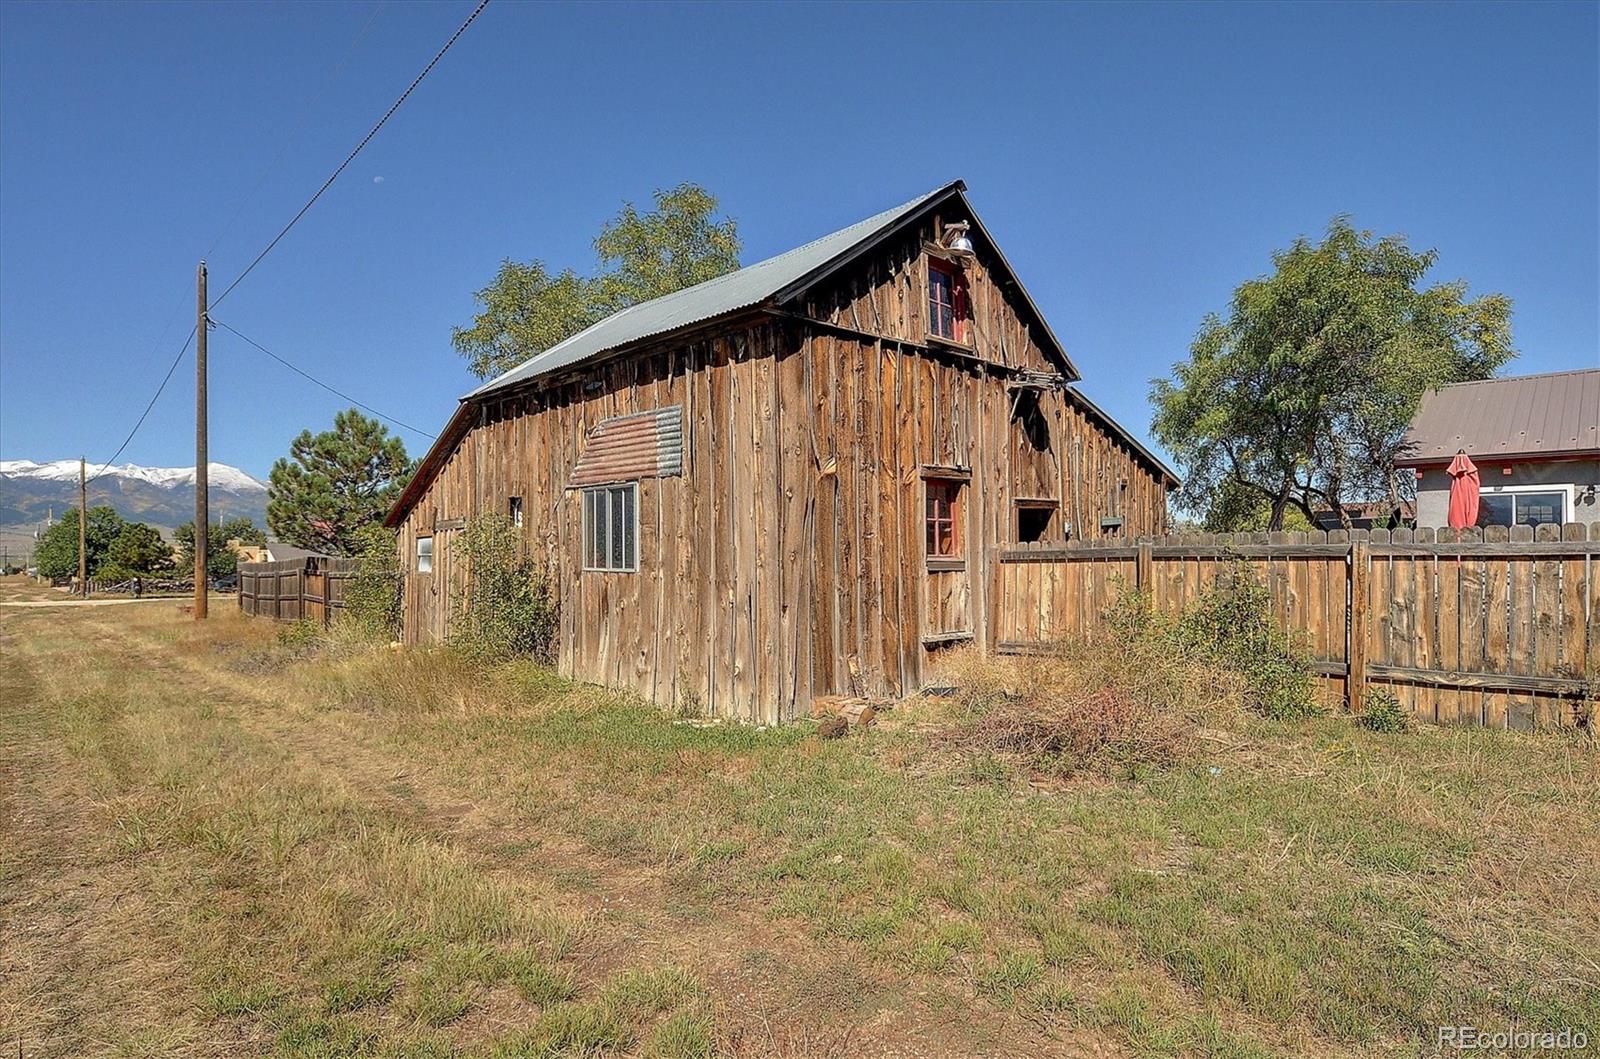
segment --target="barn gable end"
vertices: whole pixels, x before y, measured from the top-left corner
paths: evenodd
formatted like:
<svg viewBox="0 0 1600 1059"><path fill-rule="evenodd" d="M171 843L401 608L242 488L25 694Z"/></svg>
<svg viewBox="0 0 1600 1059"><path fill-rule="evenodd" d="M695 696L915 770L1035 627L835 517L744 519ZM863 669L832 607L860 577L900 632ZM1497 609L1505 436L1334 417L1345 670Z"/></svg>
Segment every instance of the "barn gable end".
<svg viewBox="0 0 1600 1059"><path fill-rule="evenodd" d="M391 515L406 563L404 638L416 643L445 635L451 591L465 575L447 555L461 523L482 513L519 511L525 541L548 562L562 604L559 665L567 674L730 718L772 723L800 715L815 694L900 695L918 690L929 651L963 639L987 644L994 548L1024 533L1088 536L1161 532L1171 473L1070 386L1078 373L955 184L911 204L875 231L857 233L838 261L815 262L754 304L723 311L611 349L542 357L548 370L512 372L468 396ZM615 492L598 510L631 513L625 535L601 537L629 562L594 562L593 504L583 488L605 481ZM956 276L964 327L954 327L930 299L930 268ZM971 255L951 255L944 246L959 223L970 224ZM416 570L418 539L429 539L434 569ZM932 533L949 554L928 555Z"/></svg>

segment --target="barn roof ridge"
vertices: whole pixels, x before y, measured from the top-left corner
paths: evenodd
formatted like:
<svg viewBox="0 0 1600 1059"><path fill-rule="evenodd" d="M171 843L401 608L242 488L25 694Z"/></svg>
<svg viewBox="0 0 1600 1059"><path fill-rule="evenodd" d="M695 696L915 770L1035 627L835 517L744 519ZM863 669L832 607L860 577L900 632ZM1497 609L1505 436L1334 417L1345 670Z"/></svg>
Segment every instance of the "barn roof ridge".
<svg viewBox="0 0 1600 1059"><path fill-rule="evenodd" d="M816 274L863 243L937 199L965 188L964 181L955 180L889 209L781 253L695 285L618 310L467 393L461 400L470 400L582 362L615 349L677 329L761 304L801 279Z"/></svg>

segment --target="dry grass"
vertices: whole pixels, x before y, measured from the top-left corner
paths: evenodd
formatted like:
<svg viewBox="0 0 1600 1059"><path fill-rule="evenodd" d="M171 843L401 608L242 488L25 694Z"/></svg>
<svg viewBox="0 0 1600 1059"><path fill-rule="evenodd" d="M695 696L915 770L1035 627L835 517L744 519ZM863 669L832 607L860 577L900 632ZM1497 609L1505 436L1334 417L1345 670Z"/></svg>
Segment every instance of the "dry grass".
<svg viewBox="0 0 1600 1059"><path fill-rule="evenodd" d="M1037 789L1007 758L953 754L928 738L950 706L905 703L865 736L821 744L802 731L687 726L610 692L573 686L534 666L470 667L448 652L394 651L353 640L309 643L225 611L198 627L157 606L0 614L0 1027L30 1055L730 1055L1415 1055L1434 1023L1581 1027L1600 1038L1600 770L1593 747L1566 737L1431 729L1380 737L1333 717L1282 726L1213 705L1210 678L1173 694L1191 734L1227 725L1226 741L1186 737L1167 767L1115 780L1116 767ZM1040 678L988 668L970 673L1016 695Z"/></svg>
<svg viewBox="0 0 1600 1059"><path fill-rule="evenodd" d="M1238 725L1245 715L1239 680L1230 672L1174 657L1154 641L1109 640L1087 644L1061 645L1044 654L1010 658L986 657L970 646L953 652L941 662L941 678L956 686L955 712L941 742L972 752L997 754L1039 773L1062 776L1085 770L1124 777L1143 767L1167 767L1196 755L1202 729Z"/></svg>

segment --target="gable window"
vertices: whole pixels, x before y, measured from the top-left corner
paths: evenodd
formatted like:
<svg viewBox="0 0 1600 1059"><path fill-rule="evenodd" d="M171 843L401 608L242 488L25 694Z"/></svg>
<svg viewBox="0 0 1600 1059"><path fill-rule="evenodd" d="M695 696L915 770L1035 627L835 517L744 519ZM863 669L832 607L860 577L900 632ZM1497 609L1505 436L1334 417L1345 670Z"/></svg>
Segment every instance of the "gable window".
<svg viewBox="0 0 1600 1059"><path fill-rule="evenodd" d="M947 477L930 477L925 479L925 553L931 565L960 562L964 555L964 535L963 531L965 480Z"/></svg>
<svg viewBox="0 0 1600 1059"><path fill-rule="evenodd" d="M1016 523L1016 540L1020 543L1036 543L1053 539L1059 540L1062 536L1055 526L1059 505L1054 500L1019 500L1015 502Z"/></svg>
<svg viewBox="0 0 1600 1059"><path fill-rule="evenodd" d="M582 529L584 548L584 569L596 571L631 572L637 570L637 514L636 510L637 482L583 490Z"/></svg>
<svg viewBox="0 0 1600 1059"><path fill-rule="evenodd" d="M418 573L431 573L433 562L433 537L418 537L416 541L416 569Z"/></svg>
<svg viewBox="0 0 1600 1059"><path fill-rule="evenodd" d="M968 308L965 282L955 268L943 261L930 258L928 264L929 331L931 335L960 343L968 343Z"/></svg>
<svg viewBox="0 0 1600 1059"><path fill-rule="evenodd" d="M508 500L508 518L514 528L521 528L523 524L523 502L521 496L510 496Z"/></svg>

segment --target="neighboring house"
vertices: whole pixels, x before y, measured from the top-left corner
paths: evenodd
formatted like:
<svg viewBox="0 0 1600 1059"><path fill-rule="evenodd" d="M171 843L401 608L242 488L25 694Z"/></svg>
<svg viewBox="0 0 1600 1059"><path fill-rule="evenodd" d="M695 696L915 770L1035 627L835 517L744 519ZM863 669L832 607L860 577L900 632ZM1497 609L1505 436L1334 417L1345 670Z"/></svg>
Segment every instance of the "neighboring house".
<svg viewBox="0 0 1600 1059"><path fill-rule="evenodd" d="M1413 527L1416 523L1415 503L1402 499L1395 505L1387 501L1365 502L1348 502L1343 505L1345 514L1349 519L1351 529L1364 529L1381 528L1388 529ZM1345 528L1339 515L1330 507L1313 508L1315 528L1322 530L1337 530Z"/></svg>
<svg viewBox="0 0 1600 1059"><path fill-rule="evenodd" d="M281 563L292 558L303 560L307 558L328 558L325 554L278 541L268 541L264 544L248 544L235 537L226 543L238 556L238 561L245 563Z"/></svg>
<svg viewBox="0 0 1600 1059"><path fill-rule="evenodd" d="M1465 451L1478 468L1481 490L1479 525L1509 525L1600 521L1597 487L1600 483L1600 368L1458 383L1426 394L1412 423L1398 466L1416 468L1418 527L1447 527L1450 479L1445 470L1458 451Z"/></svg>
<svg viewBox="0 0 1600 1059"><path fill-rule="evenodd" d="M900 695L922 687L929 653L943 644L986 641L999 544L1163 533L1173 473L1071 385L1080 376L956 183L789 252L608 317L466 395L391 512L405 567L403 636L412 644L444 636L452 588L464 579L452 545L467 520L486 512L506 514L549 565L560 601L559 666L564 673L715 715L771 722L801 715L814 695Z"/></svg>
<svg viewBox="0 0 1600 1059"><path fill-rule="evenodd" d="M330 558L327 554L279 542L270 542L255 549L262 555L258 561L274 562L294 560L321 559Z"/></svg>

